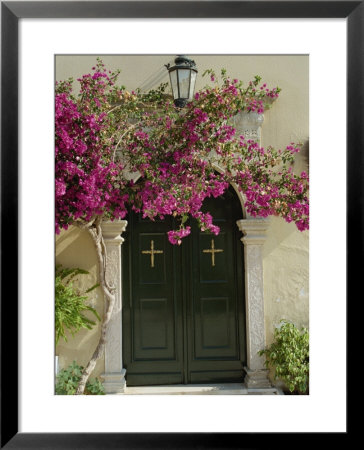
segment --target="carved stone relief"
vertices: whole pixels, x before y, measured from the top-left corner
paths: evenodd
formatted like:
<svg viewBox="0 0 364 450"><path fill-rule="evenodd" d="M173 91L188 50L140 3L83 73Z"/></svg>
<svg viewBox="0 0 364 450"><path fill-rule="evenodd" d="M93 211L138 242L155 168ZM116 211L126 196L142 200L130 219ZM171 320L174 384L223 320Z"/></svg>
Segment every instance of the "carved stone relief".
<svg viewBox="0 0 364 450"><path fill-rule="evenodd" d="M121 246L124 240L120 235L125 231L127 225L127 221L122 220L118 221L106 221L102 223L103 238L104 238L106 250L106 279L109 284L115 287L115 292L116 300L111 320L108 327L105 352L105 372L102 376L104 379L104 385L106 393L118 393L123 392L125 385L125 370L122 363L122 331L121 326L122 302L121 279Z"/></svg>
<svg viewBox="0 0 364 450"><path fill-rule="evenodd" d="M261 128L264 121L264 115L253 112L248 112L242 111L237 114L234 118L234 126L236 130L236 136L244 135L245 139L251 139L257 141L260 146L261 134Z"/></svg>
<svg viewBox="0 0 364 450"><path fill-rule="evenodd" d="M266 238L265 233L269 223L266 219L246 219L237 221L237 225L244 235L241 239L244 245L245 271L245 287L247 338L247 366L245 369L247 373L245 382L248 387L266 387L270 386L268 379L268 371L264 369L264 359L258 355L258 351L265 348L265 331L264 308L263 273L262 247Z"/></svg>

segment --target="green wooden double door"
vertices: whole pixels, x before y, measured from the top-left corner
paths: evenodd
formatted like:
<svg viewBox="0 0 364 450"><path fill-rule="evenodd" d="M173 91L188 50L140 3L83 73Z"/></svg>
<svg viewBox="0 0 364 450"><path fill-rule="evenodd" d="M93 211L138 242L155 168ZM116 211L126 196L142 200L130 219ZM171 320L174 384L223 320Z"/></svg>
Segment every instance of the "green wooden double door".
<svg viewBox="0 0 364 450"><path fill-rule="evenodd" d="M200 231L195 223L191 223L191 235L183 239L181 246L171 245L168 241L167 232L174 226L173 219L153 222L133 213L129 215L128 229L122 250L123 284L123 363L126 370L126 379L129 386L142 385L235 382L242 382L246 355L245 344L244 279L243 249L235 221L241 218L241 210L235 193L230 189L223 197L216 199L206 199L204 209L212 213L215 223L221 230L218 236Z"/></svg>

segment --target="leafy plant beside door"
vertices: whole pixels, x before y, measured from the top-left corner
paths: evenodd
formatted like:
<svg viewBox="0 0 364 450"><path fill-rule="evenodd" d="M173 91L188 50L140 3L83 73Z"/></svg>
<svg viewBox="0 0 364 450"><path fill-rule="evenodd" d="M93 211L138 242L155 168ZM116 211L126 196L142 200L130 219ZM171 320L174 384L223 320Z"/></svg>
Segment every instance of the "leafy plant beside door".
<svg viewBox="0 0 364 450"><path fill-rule="evenodd" d="M88 294L100 285L98 284L93 285L83 293L74 286L77 275L89 275L88 271L78 268L63 268L62 265L56 265L55 274L55 324L56 346L61 336L67 343L67 329L73 337L80 329L92 329L96 322L85 316L84 312L89 311L100 321L100 317L96 309L87 304ZM84 368L74 361L66 368L61 370L56 379L56 395L74 395L77 388ZM104 388L100 380L97 378L88 380L84 393L86 395L105 395Z"/></svg>
<svg viewBox="0 0 364 450"><path fill-rule="evenodd" d="M56 391L56 395L75 395L84 367L77 364L74 360L66 369L62 369L57 376ZM88 380L85 388L84 395L105 395L104 387L101 382L98 378Z"/></svg>
<svg viewBox="0 0 364 450"><path fill-rule="evenodd" d="M55 271L55 326L56 346L61 336L66 343L68 341L66 331L67 329L73 337L80 329L91 329L97 323L84 315L84 311L89 311L100 321L100 317L96 309L90 306L86 303L87 299L87 294L94 290L99 284L94 285L82 293L73 285L78 275L86 275L90 273L80 268L64 268L60 265L57 265Z"/></svg>
<svg viewBox="0 0 364 450"><path fill-rule="evenodd" d="M282 319L280 323L281 325L275 329L274 336L275 341L266 349L258 351L259 356L265 355L267 358L265 362L266 367L271 367L274 371L274 379L282 379L288 388L290 393L299 394L308 394L309 386L309 335L308 331L304 326L300 330L291 322Z"/></svg>

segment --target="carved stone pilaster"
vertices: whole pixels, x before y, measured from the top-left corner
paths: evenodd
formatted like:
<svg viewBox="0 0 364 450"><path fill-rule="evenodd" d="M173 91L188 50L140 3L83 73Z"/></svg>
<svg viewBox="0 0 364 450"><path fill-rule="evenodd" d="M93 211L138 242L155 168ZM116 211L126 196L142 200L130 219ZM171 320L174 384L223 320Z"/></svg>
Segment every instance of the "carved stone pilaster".
<svg viewBox="0 0 364 450"><path fill-rule="evenodd" d="M124 241L121 235L125 230L128 222L124 220L116 220L114 221L104 221L101 225L106 248L106 279L109 284L115 287L115 292L116 300L111 319L109 324L106 338L105 357L105 372L102 376L104 380L105 393L119 393L124 391L125 385L125 372L122 361L122 333L121 324L122 302L121 279L121 246Z"/></svg>
<svg viewBox="0 0 364 450"><path fill-rule="evenodd" d="M234 126L236 130L236 136L244 135L245 139L251 139L257 141L260 146L261 139L261 128L264 121L264 115L256 112L250 112L240 111L234 118Z"/></svg>
<svg viewBox="0 0 364 450"><path fill-rule="evenodd" d="M236 221L239 229L245 235L241 239L244 245L245 273L245 282L247 345L247 362L245 382L248 387L269 387L268 372L264 367L264 358L258 355L258 351L265 348L265 331L264 308L263 271L263 267L262 248L266 238L265 234L269 224L268 219L245 219Z"/></svg>

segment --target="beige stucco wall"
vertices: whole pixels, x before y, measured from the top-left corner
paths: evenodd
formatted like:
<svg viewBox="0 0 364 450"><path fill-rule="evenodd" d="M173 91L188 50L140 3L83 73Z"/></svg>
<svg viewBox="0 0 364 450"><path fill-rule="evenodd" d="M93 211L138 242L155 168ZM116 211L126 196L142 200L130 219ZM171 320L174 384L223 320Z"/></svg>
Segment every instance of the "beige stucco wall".
<svg viewBox="0 0 364 450"><path fill-rule="evenodd" d="M279 86L282 90L279 98L274 103L271 110L266 112L262 133L262 145L281 148L292 142L303 142L303 150L297 157L294 168L296 172L308 169L309 103L309 59L307 55L219 55L190 55L195 61L199 71L196 89L203 88L208 78L202 78L203 71L211 67L217 73L224 67L228 74L247 83L256 75L260 75L269 87ZM267 344L272 341L274 328L282 318L290 319L298 326L308 326L309 318L309 245L308 232L299 232L293 224L288 224L283 219L272 217L263 253L265 310L265 320ZM164 65L173 61L175 55L164 55L112 56L101 57L108 68L112 70L119 68L122 70L119 80L129 91L138 87L148 89L155 87L161 82L168 82L168 75ZM92 273L92 277L96 276L96 260L91 241L87 236L76 229L61 234L57 241L56 260L66 266L85 268ZM61 355L61 365L71 362L74 357L81 363L85 363L91 351L85 349L96 345L98 333L96 328L95 331L83 331L66 345L59 345L58 349ZM90 71L96 60L96 56L57 56L55 65L57 81L71 77L75 79L81 75ZM103 310L99 291L94 299L99 310ZM103 372L103 360L98 363L95 374Z"/></svg>
<svg viewBox="0 0 364 450"><path fill-rule="evenodd" d="M97 277L97 261L94 245L88 233L72 226L69 230L61 232L56 238L56 263L69 268L80 268L88 271L90 275L78 275L74 287L79 288L80 292L84 292L98 282ZM75 359L79 365L86 365L95 349L98 342L100 331L99 323L96 319L97 324L92 330L83 329L73 336L67 333L67 344L61 337L56 348L56 354L59 358L59 368L65 368ZM103 309L103 299L100 287L98 287L88 294L88 303L95 308L102 318ZM104 360L102 357L98 362L92 376L97 376L104 372ZM90 312L85 312L85 314L90 320L95 320L95 316Z"/></svg>

